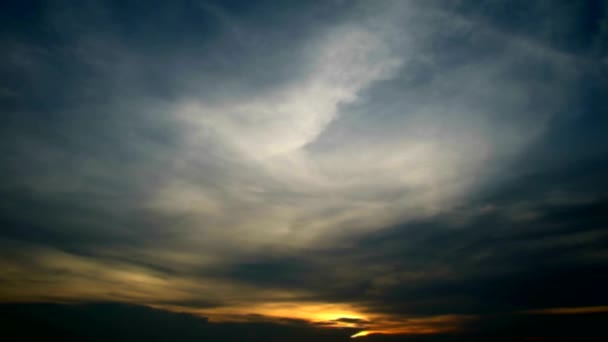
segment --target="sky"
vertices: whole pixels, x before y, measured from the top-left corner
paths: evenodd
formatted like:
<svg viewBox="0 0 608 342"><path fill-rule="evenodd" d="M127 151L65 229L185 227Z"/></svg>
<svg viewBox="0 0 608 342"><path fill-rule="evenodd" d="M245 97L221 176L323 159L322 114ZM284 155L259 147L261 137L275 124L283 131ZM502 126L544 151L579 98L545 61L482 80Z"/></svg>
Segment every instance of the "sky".
<svg viewBox="0 0 608 342"><path fill-rule="evenodd" d="M361 337L377 334L408 336L456 335L516 322L590 322L608 313L608 101L608 4L602 0L300 1L27 1L2 1L0 15L0 302L12 305L127 305L190 315L218 325L294 324Z"/></svg>

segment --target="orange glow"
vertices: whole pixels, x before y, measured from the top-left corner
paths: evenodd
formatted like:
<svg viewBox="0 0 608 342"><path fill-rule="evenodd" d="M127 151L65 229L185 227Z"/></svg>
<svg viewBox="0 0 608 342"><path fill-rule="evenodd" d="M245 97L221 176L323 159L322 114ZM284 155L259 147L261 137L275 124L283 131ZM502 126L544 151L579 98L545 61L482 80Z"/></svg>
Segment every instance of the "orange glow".
<svg viewBox="0 0 608 342"><path fill-rule="evenodd" d="M197 310L196 313L207 317L216 322L241 320L252 315L259 315L270 318L282 318L299 319L311 322L322 322L333 321L342 318L369 320L368 315L362 313L362 310L351 305L347 304L315 303L299 302L283 302L279 303L274 303L243 305L232 307L225 307L203 310ZM353 323L345 322L336 322L335 326L344 327L354 327Z"/></svg>
<svg viewBox="0 0 608 342"><path fill-rule="evenodd" d="M372 334L378 334L393 335L397 334L404 335L423 335L445 333L458 331L461 323L474 318L473 316L455 315L444 315L442 316L422 317L402 319L385 317L377 320L370 324L368 329L358 332L350 337L353 338L368 336Z"/></svg>
<svg viewBox="0 0 608 342"><path fill-rule="evenodd" d="M214 322L245 322L275 320L279 322L285 319L298 319L309 322L312 324L327 323L326 328L352 328L361 330L350 337L355 338L376 334L393 335L397 334L408 335L424 335L455 332L459 330L462 323L474 318L474 316L460 315L448 315L417 317L400 317L367 313L365 309L346 304L295 302L281 302L279 303L269 303L258 305L254 304L229 307L224 307L209 309L187 309L181 310L175 307L169 308L165 306L164 308L174 311L187 312L205 317ZM354 321L340 320L344 318L350 319Z"/></svg>
<svg viewBox="0 0 608 342"><path fill-rule="evenodd" d="M367 336L371 334L373 332L369 331L363 331L359 332L349 337L354 338L355 338Z"/></svg>
<svg viewBox="0 0 608 342"><path fill-rule="evenodd" d="M553 308L539 309L523 311L522 313L527 314L548 314L553 315L576 314L582 314L601 313L608 312L608 306L592 306L588 307L563 307Z"/></svg>

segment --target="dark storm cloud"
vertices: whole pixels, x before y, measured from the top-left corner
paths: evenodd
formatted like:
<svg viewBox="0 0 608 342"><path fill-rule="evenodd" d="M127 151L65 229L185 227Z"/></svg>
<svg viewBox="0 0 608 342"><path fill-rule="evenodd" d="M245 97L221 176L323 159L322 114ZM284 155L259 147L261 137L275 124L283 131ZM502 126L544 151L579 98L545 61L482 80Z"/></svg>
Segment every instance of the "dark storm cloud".
<svg viewBox="0 0 608 342"><path fill-rule="evenodd" d="M133 306L110 303L99 303L82 305L29 304L0 304L0 314L4 322L8 323L2 333L6 337L20 339L52 338L64 341L105 341L109 339L119 341L141 341L145 340L164 341L173 341L177 336L182 341L198 341L202 340L225 341L283 341L286 337L293 341L347 341L355 329L325 329L297 322L277 322L265 321L246 323L212 323L203 318L185 314L178 314L137 306ZM65 322L70 322L68 327Z"/></svg>
<svg viewBox="0 0 608 342"><path fill-rule="evenodd" d="M585 221L563 227L551 220L532 220L524 224L519 224L501 220L486 220L467 228L468 232L448 231L431 227L424 227L429 231L420 238L403 229L400 236L392 236L389 241L371 240L368 247L380 250L396 249L402 245L402 251L389 253L385 258L384 264L393 264L395 270L418 270L419 274L408 282L404 280L396 284L387 286L371 297L389 309L405 313L412 312L426 314L464 313L468 314L517 311L537 307L586 306L605 304L608 299L599 293L608 280L604 275L607 235L604 231L597 231L605 227L605 220L596 218L588 228ZM550 216L555 213L545 213Z"/></svg>
<svg viewBox="0 0 608 342"><path fill-rule="evenodd" d="M313 289L322 300L344 302L361 302L373 310L409 315L501 313L548 307L557 307L607 305L608 299L600 290L608 285L608 279L605 275L608 234L605 229L607 223L604 214L608 201L603 199L589 203L566 205L547 205L533 208L537 218L519 220L512 218L510 210L483 214L455 228L448 218L424 223L403 225L377 234L365 236L351 248L324 252L312 252L302 256L300 262L251 262L235 268L232 278L254 283L261 282L270 286ZM317 267L310 267L312 259Z"/></svg>
<svg viewBox="0 0 608 342"><path fill-rule="evenodd" d="M453 7L458 12L484 22L498 29L507 31L516 35L520 35L566 52L585 55L594 52L599 38L603 33L602 22L606 20L606 4L600 0L582 1L574 3L567 1L536 1L532 3L521 0L517 0L508 2L491 0L466 0L457 2Z"/></svg>

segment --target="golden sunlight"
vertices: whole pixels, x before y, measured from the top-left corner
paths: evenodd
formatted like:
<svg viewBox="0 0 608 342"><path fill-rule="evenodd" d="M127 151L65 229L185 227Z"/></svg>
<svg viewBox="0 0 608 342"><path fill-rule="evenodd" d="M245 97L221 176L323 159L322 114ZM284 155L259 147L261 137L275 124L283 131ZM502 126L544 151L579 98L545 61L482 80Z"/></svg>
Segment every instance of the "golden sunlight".
<svg viewBox="0 0 608 342"><path fill-rule="evenodd" d="M276 303L256 304L233 307L225 307L208 310L197 310L197 313L208 317L214 321L229 321L238 320L243 317L250 317L250 315L259 315L271 318L284 318L299 319L311 322L321 322L334 321L336 327L353 327L353 323L336 321L337 320L343 318L362 320L369 320L368 316L361 313L363 310L348 304L314 303L288 302Z"/></svg>
<svg viewBox="0 0 608 342"><path fill-rule="evenodd" d="M363 331L359 332L349 337L351 338L355 338L367 336L373 332L370 331Z"/></svg>

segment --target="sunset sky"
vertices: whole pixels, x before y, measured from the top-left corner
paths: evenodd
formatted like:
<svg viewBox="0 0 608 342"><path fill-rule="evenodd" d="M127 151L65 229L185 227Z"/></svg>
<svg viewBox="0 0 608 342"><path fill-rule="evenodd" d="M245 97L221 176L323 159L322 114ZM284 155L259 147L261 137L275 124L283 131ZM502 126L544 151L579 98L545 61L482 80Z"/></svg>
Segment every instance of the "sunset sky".
<svg viewBox="0 0 608 342"><path fill-rule="evenodd" d="M0 303L7 305L111 303L193 315L214 324L302 324L322 330L336 329L361 338L380 333L412 336L461 334L500 322L518 322L530 317L581 322L608 315L608 4L604 1L480 0L376 1L2 1L0 4Z"/></svg>

